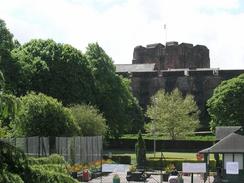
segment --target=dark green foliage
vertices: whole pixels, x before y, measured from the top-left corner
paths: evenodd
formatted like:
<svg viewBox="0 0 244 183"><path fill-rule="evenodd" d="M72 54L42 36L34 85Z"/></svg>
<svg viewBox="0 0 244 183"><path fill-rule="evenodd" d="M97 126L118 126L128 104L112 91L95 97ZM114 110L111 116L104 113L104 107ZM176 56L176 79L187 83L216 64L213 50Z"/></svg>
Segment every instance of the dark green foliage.
<svg viewBox="0 0 244 183"><path fill-rule="evenodd" d="M13 36L7 28L5 23L1 18L0 21L0 56L2 56L13 49L14 47Z"/></svg>
<svg viewBox="0 0 244 183"><path fill-rule="evenodd" d="M10 121L15 119L15 116L17 112L18 106L18 101L16 97L12 95L8 94L5 93L5 81L2 73L0 70L0 137L4 137L8 135Z"/></svg>
<svg viewBox="0 0 244 183"><path fill-rule="evenodd" d="M66 105L76 103L88 103L93 101L94 89L93 83L93 78L87 62L80 51L67 44L61 44L57 43L52 40L42 40L33 40L13 50L12 53L14 60L11 68L17 72L19 79L16 85L14 78L12 80L12 85L17 95L22 95L31 90L44 93L60 100Z"/></svg>
<svg viewBox="0 0 244 183"><path fill-rule="evenodd" d="M43 167L33 167L31 168L30 179L31 181L27 182L30 183L62 183L60 182L69 183L78 183L78 181L77 181L67 174L63 173L56 172L53 170L48 170Z"/></svg>
<svg viewBox="0 0 244 183"><path fill-rule="evenodd" d="M77 181L70 176L65 174L54 172L47 171L43 169L42 170L38 169L33 169L32 176L31 178L35 180L33 181L36 183L61 183L59 182L72 183L76 182L78 183L78 181Z"/></svg>
<svg viewBox="0 0 244 183"><path fill-rule="evenodd" d="M111 157L107 156L109 155L105 155L104 154L103 159L110 159L114 162L120 164L131 164L131 156L127 155L114 155Z"/></svg>
<svg viewBox="0 0 244 183"><path fill-rule="evenodd" d="M28 162L30 166L30 173L28 174L30 182L37 183L47 183L45 182L51 183L55 182L56 183L63 182L72 183L76 183L77 181L72 178L71 177L68 173L67 169L66 168L67 163L65 161L63 157L57 154L52 155L48 157L36 158L28 158Z"/></svg>
<svg viewBox="0 0 244 183"><path fill-rule="evenodd" d="M215 89L212 97L207 101L208 111L210 115L211 119L210 125L212 130L215 130L216 125L217 126L244 126L244 74L243 74L238 77L225 81L224 81Z"/></svg>
<svg viewBox="0 0 244 183"><path fill-rule="evenodd" d="M9 64L11 61L12 60L11 55L11 51L14 47L13 36L7 28L5 23L4 21L0 19L0 69L3 73L5 77L6 81L7 84L9 80L7 76L13 75L13 72L11 73L12 70L9 70Z"/></svg>
<svg viewBox="0 0 244 183"><path fill-rule="evenodd" d="M4 21L0 19L0 66L4 66L2 65L5 60L9 60L10 58L10 51L14 48L13 37L13 36L7 28L5 23Z"/></svg>
<svg viewBox="0 0 244 183"><path fill-rule="evenodd" d="M17 174L12 173L5 170L1 171L0 172L0 183L24 183L24 182L21 177Z"/></svg>
<svg viewBox="0 0 244 183"><path fill-rule="evenodd" d="M64 159L65 158L57 154L53 154L47 157L38 157L40 158L30 157L28 159L28 164L31 165L42 165L49 164L47 165L53 164L51 165L58 164L64 164L66 163Z"/></svg>
<svg viewBox="0 0 244 183"><path fill-rule="evenodd" d="M22 152L14 147L5 142L0 141L0 183L24 183L22 182L30 183L59 183L63 182L68 183L79 183L75 180L69 175L65 165L67 164L62 157L58 155L52 155L48 157L37 159L39 158L32 158L31 157L29 161Z"/></svg>
<svg viewBox="0 0 244 183"><path fill-rule="evenodd" d="M1 122L0 128L1 126L6 128L10 128L10 122L14 120L15 120L15 118L19 108L19 100L14 95L2 93L1 95L0 93L0 124Z"/></svg>
<svg viewBox="0 0 244 183"><path fill-rule="evenodd" d="M60 102L53 98L40 93L39 94L32 93L20 98L21 104L20 110L18 114L17 118L14 124L17 135L32 136L68 136L76 134L78 130L78 126L74 122L73 118L69 109L65 108Z"/></svg>
<svg viewBox="0 0 244 183"><path fill-rule="evenodd" d="M105 135L107 130L106 120L103 116L99 111L99 110L94 107L90 105L86 105L82 104L84 105L75 105L71 107L70 108L76 124L80 127L79 135L88 136L94 136Z"/></svg>
<svg viewBox="0 0 244 183"><path fill-rule="evenodd" d="M29 179L34 183L42 183L51 182L49 183L55 182L60 183L58 182L73 183L77 182L77 181L70 177L66 168L67 163L65 161L63 157L57 154L52 154L51 156L38 158L34 158L32 157L28 158L28 162L30 166L30 168Z"/></svg>
<svg viewBox="0 0 244 183"><path fill-rule="evenodd" d="M2 72L1 71L0 69L0 91L2 92L4 89L5 84L5 80Z"/></svg>
<svg viewBox="0 0 244 183"><path fill-rule="evenodd" d="M0 140L0 171L7 171L16 174L21 175L19 176L24 177L25 175L26 169L28 169L28 163L26 159L26 157L23 152L22 152L11 145L7 143Z"/></svg>
<svg viewBox="0 0 244 183"><path fill-rule="evenodd" d="M88 104L95 105L103 114L109 127L107 135L113 137L118 138L124 133L135 133L144 126L144 117L141 109L137 101L132 95L130 87L130 81L117 75L111 59L98 44L90 44L85 55L85 56L78 50L67 44L59 44L52 40L44 40L38 39L32 40L24 45L20 45L17 40L13 40L13 36L8 30L4 22L0 20L0 40L2 41L0 47L0 67L5 77L6 90L17 96L23 96L32 91L39 93L40 92L58 99L66 106L76 104Z"/></svg>
<svg viewBox="0 0 244 183"><path fill-rule="evenodd" d="M145 167L146 161L146 150L145 143L142 137L141 131L139 131L138 136L138 140L135 146L136 156L137 167L140 168L141 168Z"/></svg>
<svg viewBox="0 0 244 183"><path fill-rule="evenodd" d="M46 80L47 80L46 76L47 76L49 72L49 68L46 62L40 59L40 57L35 57L30 54L30 53L22 51L19 51L19 49L16 49L12 51L12 62L9 63L9 70L10 70L15 73L15 74L8 77L11 84L12 91L17 95L19 96L21 95L25 95L28 91L32 90L36 91L40 91L44 90L42 85L46 86L45 85Z"/></svg>
<svg viewBox="0 0 244 183"><path fill-rule="evenodd" d="M114 66L112 60L98 44L89 44L85 55L89 63L92 70L92 73L95 79L96 95L96 104L99 109L103 112L106 119L109 127L109 134L113 137L117 138L123 133L127 131L131 131L132 127L138 126L139 128L143 126L143 116L140 108L136 100L132 95L129 84L130 84L128 80L121 77L116 74Z"/></svg>

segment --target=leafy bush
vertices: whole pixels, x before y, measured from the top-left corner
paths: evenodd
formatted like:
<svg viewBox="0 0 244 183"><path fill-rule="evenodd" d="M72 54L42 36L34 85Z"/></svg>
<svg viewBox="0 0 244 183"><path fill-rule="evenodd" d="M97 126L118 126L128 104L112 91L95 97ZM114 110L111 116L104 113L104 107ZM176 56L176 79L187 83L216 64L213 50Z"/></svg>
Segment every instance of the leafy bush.
<svg viewBox="0 0 244 183"><path fill-rule="evenodd" d="M78 126L75 123L71 114L70 110L66 108L59 102L53 98L40 93L39 94L31 93L27 95L20 98L21 102L20 112L18 113L16 122L14 124L17 134L27 136L67 136L76 134L78 130Z"/></svg>
<svg viewBox="0 0 244 183"><path fill-rule="evenodd" d="M32 183L58 183L62 182L69 183L78 183L78 181L77 181L70 176L70 175L53 171L47 170L43 169L45 168L37 167L31 167L31 173L29 178L29 182Z"/></svg>
<svg viewBox="0 0 244 183"><path fill-rule="evenodd" d="M99 110L94 107L90 105L75 105L70 108L75 121L79 127L80 129L79 135L89 136L104 135L106 135L105 134L107 130L106 120L103 116L99 111Z"/></svg>
<svg viewBox="0 0 244 183"><path fill-rule="evenodd" d="M5 170L1 170L3 171L0 171L0 182L3 183L24 183L24 182L21 177L17 174L12 173Z"/></svg>
<svg viewBox="0 0 244 183"><path fill-rule="evenodd" d="M25 172L27 168L28 170L28 164L26 158L26 157L23 152L19 150L13 146L7 143L0 140L0 172L5 170L7 171L15 174L19 174L21 177L25 176Z"/></svg>
<svg viewBox="0 0 244 183"><path fill-rule="evenodd" d="M43 165L48 164L46 165L55 164L66 164L66 160L65 162L64 157L57 154L53 154L47 157L38 157L40 158L30 157L28 159L28 164L31 165Z"/></svg>
<svg viewBox="0 0 244 183"><path fill-rule="evenodd" d="M67 171L66 165L62 164L41 164L37 165L31 165L32 168L41 170L50 171L57 172L65 174L68 174L68 169Z"/></svg>
<svg viewBox="0 0 244 183"><path fill-rule="evenodd" d="M244 126L244 114L243 116L244 110L244 74L243 74L238 77L228 80L221 82L221 84L216 88L215 89L212 97L207 101L208 111L210 115L211 119L210 126L211 126L211 130L214 131L216 126Z"/></svg>

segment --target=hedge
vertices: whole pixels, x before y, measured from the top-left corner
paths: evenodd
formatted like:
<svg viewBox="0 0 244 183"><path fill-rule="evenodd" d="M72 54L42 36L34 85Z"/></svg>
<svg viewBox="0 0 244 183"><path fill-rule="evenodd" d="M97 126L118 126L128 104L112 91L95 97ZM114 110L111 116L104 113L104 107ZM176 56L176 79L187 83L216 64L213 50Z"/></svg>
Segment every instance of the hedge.
<svg viewBox="0 0 244 183"><path fill-rule="evenodd" d="M168 151L187 152L194 152L199 151L203 149L207 148L213 145L214 142L212 141L203 141L183 140L174 140L176 141L168 140L156 140L156 143L157 151L163 150L161 151ZM109 139L107 143L107 149L129 150L133 150L135 149L135 145L137 141L137 139ZM145 141L147 151L150 150L152 151L154 147L154 141L152 140L147 139L143 140Z"/></svg>
<svg viewBox="0 0 244 183"><path fill-rule="evenodd" d="M131 164L131 156L120 156L118 155L110 157L106 155L105 156L104 154L103 159L110 159L115 162L121 164Z"/></svg>

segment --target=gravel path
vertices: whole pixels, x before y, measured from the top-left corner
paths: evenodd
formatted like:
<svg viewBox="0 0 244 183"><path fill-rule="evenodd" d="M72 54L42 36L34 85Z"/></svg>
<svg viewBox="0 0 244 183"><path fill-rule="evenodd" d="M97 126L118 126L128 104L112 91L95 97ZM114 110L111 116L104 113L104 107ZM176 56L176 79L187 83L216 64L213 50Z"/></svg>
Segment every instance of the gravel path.
<svg viewBox="0 0 244 183"><path fill-rule="evenodd" d="M132 181L128 182L126 179L126 173L112 173L107 176L103 176L89 181L91 183L112 183L113 178L114 174L118 174L120 177L120 183L145 183L143 182L138 182ZM158 175L152 175L151 177L147 179L146 183L160 183L160 176ZM201 175L194 175L193 183L204 183L200 176ZM191 183L191 177L189 176L183 176L184 182L185 183ZM213 181L213 177L210 177L210 181L206 181L212 183ZM166 183L168 182L164 182L162 183Z"/></svg>

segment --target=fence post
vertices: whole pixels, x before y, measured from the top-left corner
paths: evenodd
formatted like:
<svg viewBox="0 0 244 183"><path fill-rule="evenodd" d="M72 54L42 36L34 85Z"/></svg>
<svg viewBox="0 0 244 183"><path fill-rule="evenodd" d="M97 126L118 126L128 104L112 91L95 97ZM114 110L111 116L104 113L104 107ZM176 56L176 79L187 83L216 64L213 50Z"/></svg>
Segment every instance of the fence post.
<svg viewBox="0 0 244 183"><path fill-rule="evenodd" d="M49 136L49 145L50 155L54 153L56 153L56 144L55 140L56 140L54 136Z"/></svg>
<svg viewBox="0 0 244 183"><path fill-rule="evenodd" d="M28 156L28 137L25 137L26 145L26 153Z"/></svg>
<svg viewBox="0 0 244 183"><path fill-rule="evenodd" d="M40 141L40 137L38 135L38 157L40 157L40 144L41 146Z"/></svg>

